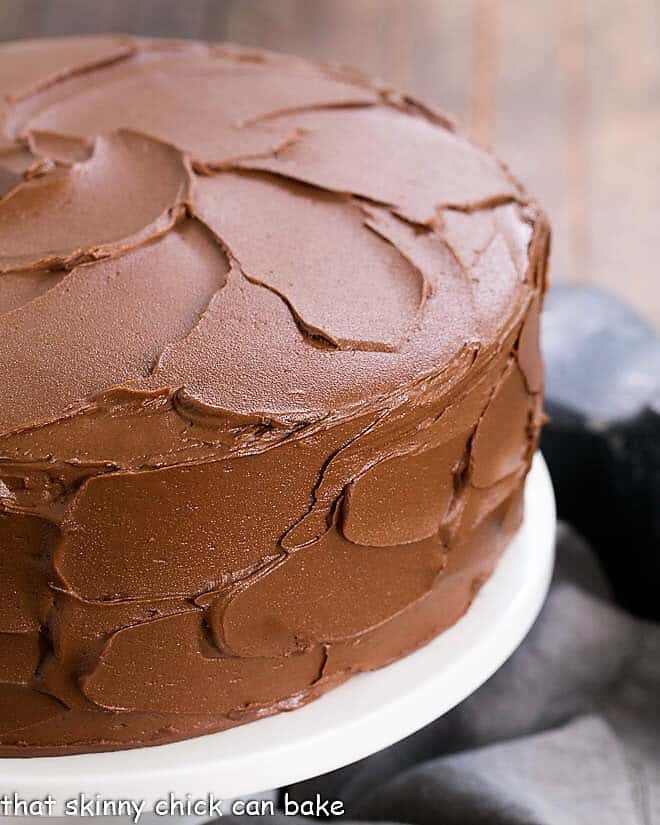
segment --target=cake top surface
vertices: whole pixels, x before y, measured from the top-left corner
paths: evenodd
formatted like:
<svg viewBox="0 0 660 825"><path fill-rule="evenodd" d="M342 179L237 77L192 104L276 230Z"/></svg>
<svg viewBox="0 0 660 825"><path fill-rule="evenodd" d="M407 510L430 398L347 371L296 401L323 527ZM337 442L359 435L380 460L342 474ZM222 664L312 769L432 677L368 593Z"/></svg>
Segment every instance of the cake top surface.
<svg viewBox="0 0 660 825"><path fill-rule="evenodd" d="M528 256L536 215L519 186L492 156L469 142L448 119L354 71L231 46L112 37L17 42L0 48L0 392L0 436L41 427L120 397L147 399L169 394L188 408L268 423L306 421L380 397L475 359L477 353L497 346L529 296Z"/></svg>

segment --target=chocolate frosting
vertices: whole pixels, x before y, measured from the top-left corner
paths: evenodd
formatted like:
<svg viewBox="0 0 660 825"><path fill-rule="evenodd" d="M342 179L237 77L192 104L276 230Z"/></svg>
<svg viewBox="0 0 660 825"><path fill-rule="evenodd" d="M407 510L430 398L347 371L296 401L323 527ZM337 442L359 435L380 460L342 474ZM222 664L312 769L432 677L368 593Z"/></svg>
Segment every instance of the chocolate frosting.
<svg viewBox="0 0 660 825"><path fill-rule="evenodd" d="M0 756L71 753L155 744L205 733L298 706L359 671L383 665L422 644L462 615L520 521L522 485L539 435L543 384L537 332L550 234L545 219L504 167L462 135L449 118L357 72L232 46L111 37L16 42L0 48L0 581Z"/></svg>

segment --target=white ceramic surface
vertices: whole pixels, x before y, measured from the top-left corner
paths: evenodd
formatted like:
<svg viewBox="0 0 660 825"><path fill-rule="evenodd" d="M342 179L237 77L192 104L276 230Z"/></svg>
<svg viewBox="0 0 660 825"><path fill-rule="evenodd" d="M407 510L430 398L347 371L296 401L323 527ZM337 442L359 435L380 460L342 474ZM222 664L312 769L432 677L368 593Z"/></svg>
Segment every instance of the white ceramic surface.
<svg viewBox="0 0 660 825"><path fill-rule="evenodd" d="M409 735L454 707L487 680L519 645L539 613L549 586L554 557L555 509L551 483L543 458L537 453L526 484L524 523L466 615L456 625L418 651L380 670L358 676L301 709L244 725L238 728L174 744L121 752L46 758L0 760L0 793L15 792L28 799L42 798L50 792L60 803L81 793L102 795L105 799L144 799L148 806L172 792L181 797L205 798L209 791L224 799L245 796L331 771L377 751Z"/></svg>

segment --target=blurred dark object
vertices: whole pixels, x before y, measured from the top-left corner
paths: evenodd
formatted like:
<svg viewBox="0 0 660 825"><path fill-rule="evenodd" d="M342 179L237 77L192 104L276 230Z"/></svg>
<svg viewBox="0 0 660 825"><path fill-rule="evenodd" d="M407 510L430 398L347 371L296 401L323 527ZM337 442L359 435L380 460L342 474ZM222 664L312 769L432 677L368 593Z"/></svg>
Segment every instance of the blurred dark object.
<svg viewBox="0 0 660 825"><path fill-rule="evenodd" d="M549 290L541 334L546 365L546 411L551 419L543 433L542 448L553 478L560 517L572 523L596 548L610 578L617 599L629 610L646 617L660 619L660 339L638 316L615 297L597 288L563 285Z"/></svg>

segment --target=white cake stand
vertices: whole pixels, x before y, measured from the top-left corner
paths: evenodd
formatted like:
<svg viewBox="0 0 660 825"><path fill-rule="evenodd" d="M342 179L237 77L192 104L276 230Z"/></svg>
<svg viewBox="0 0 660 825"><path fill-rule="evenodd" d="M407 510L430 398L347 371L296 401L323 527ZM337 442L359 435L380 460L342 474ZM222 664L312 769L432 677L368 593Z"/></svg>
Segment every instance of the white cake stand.
<svg viewBox="0 0 660 825"><path fill-rule="evenodd" d="M380 670L357 676L306 707L229 730L174 744L120 752L47 758L0 760L0 792L17 792L23 799L40 799L50 792L61 806L64 800L97 793L106 799L145 799L148 808L170 793L204 799L209 792L226 799L250 795L329 772L373 753L405 737L447 712L483 684L507 659L524 638L541 609L550 581L554 559L555 509L551 482L543 458L537 453L526 483L524 523L466 615L455 625L420 650Z"/></svg>

